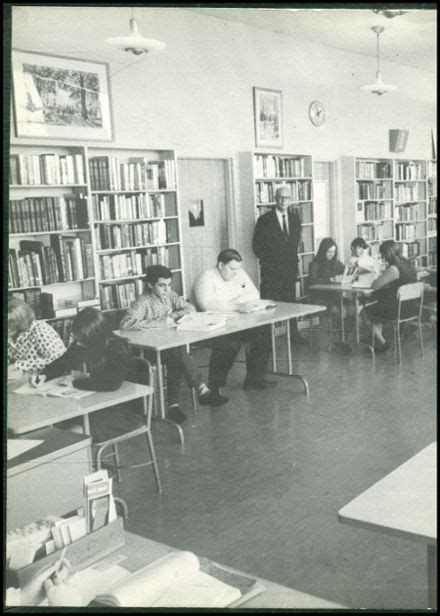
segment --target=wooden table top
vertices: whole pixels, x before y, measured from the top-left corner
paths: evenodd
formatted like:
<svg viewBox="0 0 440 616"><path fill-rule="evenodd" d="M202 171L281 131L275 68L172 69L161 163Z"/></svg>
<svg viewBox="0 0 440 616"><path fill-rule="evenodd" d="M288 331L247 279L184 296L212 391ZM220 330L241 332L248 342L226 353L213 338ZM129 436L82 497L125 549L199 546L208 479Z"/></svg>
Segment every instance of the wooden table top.
<svg viewBox="0 0 440 616"><path fill-rule="evenodd" d="M182 346L264 325L268 325L293 318L299 318L325 311L326 306L297 303L276 302L276 307L255 312L250 314L238 313L226 321L225 327L209 331L204 330L192 331L178 330L174 327L153 328L140 331L118 330L114 332L125 339L132 345L157 351Z"/></svg>
<svg viewBox="0 0 440 616"><path fill-rule="evenodd" d="M436 544L437 535L436 522L436 472L437 444L434 442L372 486L341 509L338 514L339 520L344 523L425 543Z"/></svg>

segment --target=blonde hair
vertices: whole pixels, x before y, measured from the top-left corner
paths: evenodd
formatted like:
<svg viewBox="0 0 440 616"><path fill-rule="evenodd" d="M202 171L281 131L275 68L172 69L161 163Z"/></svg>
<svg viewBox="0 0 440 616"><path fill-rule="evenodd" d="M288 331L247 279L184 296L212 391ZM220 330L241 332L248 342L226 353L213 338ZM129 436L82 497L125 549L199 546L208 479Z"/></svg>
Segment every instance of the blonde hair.
<svg viewBox="0 0 440 616"><path fill-rule="evenodd" d="M16 333L21 333L27 331L30 327L35 319L35 314L33 310L30 306L20 299L13 296L9 301L8 306L8 329L11 325L15 327Z"/></svg>

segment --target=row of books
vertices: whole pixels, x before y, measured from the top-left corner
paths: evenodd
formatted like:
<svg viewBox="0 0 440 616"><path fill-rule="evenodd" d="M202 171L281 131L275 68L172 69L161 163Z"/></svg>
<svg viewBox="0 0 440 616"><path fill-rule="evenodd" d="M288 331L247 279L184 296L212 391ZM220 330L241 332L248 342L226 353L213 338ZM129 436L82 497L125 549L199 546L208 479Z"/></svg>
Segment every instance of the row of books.
<svg viewBox="0 0 440 616"><path fill-rule="evenodd" d="M298 250L299 253L306 253L314 251L313 230L313 226L306 226L302 228L301 239Z"/></svg>
<svg viewBox="0 0 440 616"><path fill-rule="evenodd" d="M419 242L415 241L414 242L408 243L402 243L401 247L403 256L407 258L413 258L419 256L420 252L420 247Z"/></svg>
<svg viewBox="0 0 440 616"><path fill-rule="evenodd" d="M282 177L286 178L293 177L305 177L306 175L310 176L310 171L306 168L305 159L270 155L255 155L255 173L256 177Z"/></svg>
<svg viewBox="0 0 440 616"><path fill-rule="evenodd" d="M289 189L292 201L302 201L311 199L311 183L308 179L307 181L291 181L282 185ZM256 181L256 195L257 203L262 204L274 202L276 189L281 185L270 182L266 182Z"/></svg>
<svg viewBox="0 0 440 616"><path fill-rule="evenodd" d="M429 218L428 221L428 232L435 232L436 230L436 224L437 222L435 218Z"/></svg>
<svg viewBox="0 0 440 616"><path fill-rule="evenodd" d="M437 182L436 178L429 178L428 181L427 185L428 187L428 194L431 198L431 196L436 196L437 194Z"/></svg>
<svg viewBox="0 0 440 616"><path fill-rule="evenodd" d="M437 238L435 237L431 238L428 238L428 250L431 251L436 251L437 249Z"/></svg>
<svg viewBox="0 0 440 616"><path fill-rule="evenodd" d="M387 208L385 203L380 201L376 202L377 201L365 201L363 210L364 212L364 218L366 221L371 220L379 220L383 219L387 217Z"/></svg>
<svg viewBox="0 0 440 616"><path fill-rule="evenodd" d="M122 309L128 308L144 291L144 283L142 279L131 281L113 285L106 285L101 287L100 295L101 299L101 305L103 310Z"/></svg>
<svg viewBox="0 0 440 616"><path fill-rule="evenodd" d="M406 222L420 220L425 218L425 208L424 204L420 203L414 204L408 203L399 206L396 208L398 216L398 220L395 222Z"/></svg>
<svg viewBox="0 0 440 616"><path fill-rule="evenodd" d="M176 178L175 161L170 159L162 160L148 160L142 157L129 158L128 161L122 161L118 158L109 156L96 156L89 159L90 178L92 190L109 190L116 191L174 189L176 185Z"/></svg>
<svg viewBox="0 0 440 616"><path fill-rule="evenodd" d="M28 155L16 154L10 156L10 185L53 185L86 184L85 179L83 157L81 154L67 154L63 155L56 153L39 154Z"/></svg>
<svg viewBox="0 0 440 616"><path fill-rule="evenodd" d="M437 214L437 198L435 197L431 197L428 203L428 214L430 215Z"/></svg>
<svg viewBox="0 0 440 616"><path fill-rule="evenodd" d="M20 242L20 249L9 248L9 287L15 288L46 285L85 279L93 276L93 256L92 245L77 237L64 237L56 235L51 237L51 245L46 245L42 242L26 240Z"/></svg>
<svg viewBox="0 0 440 616"><path fill-rule="evenodd" d="M417 225L409 223L402 224L396 225L396 241L407 240L415 240L418 236L417 229Z"/></svg>
<svg viewBox="0 0 440 616"><path fill-rule="evenodd" d="M356 174L357 178L361 179L392 178L392 165L390 161L372 161L356 160Z"/></svg>
<svg viewBox="0 0 440 616"><path fill-rule="evenodd" d="M358 191L358 199L364 200L365 199L391 199L391 182L382 182L374 183L362 181L357 181Z"/></svg>
<svg viewBox="0 0 440 616"><path fill-rule="evenodd" d="M378 225L372 224L370 225L366 224L358 225L357 236L361 237L367 241L382 241L386 239L385 231L383 223Z"/></svg>
<svg viewBox="0 0 440 616"><path fill-rule="evenodd" d="M100 221L121 220L136 220L165 216L165 198L163 194L159 193L147 194L141 194L131 195L93 195L93 201L94 215L96 220Z"/></svg>
<svg viewBox="0 0 440 616"><path fill-rule="evenodd" d="M170 238L167 229L166 221L162 220L140 223L99 225L99 231L97 235L98 249L113 249L155 245L168 243Z"/></svg>
<svg viewBox="0 0 440 616"><path fill-rule="evenodd" d="M45 314L42 309L41 298L41 288L33 288L35 289L15 290L10 292L10 296L16 297L20 299L31 307L37 319L46 317L51 315ZM12 282L10 277L9 282L9 286L12 287Z"/></svg>
<svg viewBox="0 0 440 616"><path fill-rule="evenodd" d="M24 199L10 201L9 208L9 233L26 233L52 231L60 231L88 227L87 202L83 193L73 193L58 197L28 197Z"/></svg>
<svg viewBox="0 0 440 616"><path fill-rule="evenodd" d="M419 163L411 161L407 162L400 161L396 161L395 166L395 180L407 180L411 181L416 180L420 180L424 179L424 172L423 174L424 166L419 161Z"/></svg>
<svg viewBox="0 0 440 616"><path fill-rule="evenodd" d="M420 199L424 199L425 195L423 190L419 190L419 184L407 185L400 184L395 187L395 198L396 202L403 202L416 201Z"/></svg>
<svg viewBox="0 0 440 616"><path fill-rule="evenodd" d="M170 268L171 262L171 253L168 247L163 246L146 251L139 252L134 250L129 252L112 255L100 255L101 276L103 281L132 276L143 275L146 269L152 265L163 265ZM175 255L172 260L176 262Z"/></svg>

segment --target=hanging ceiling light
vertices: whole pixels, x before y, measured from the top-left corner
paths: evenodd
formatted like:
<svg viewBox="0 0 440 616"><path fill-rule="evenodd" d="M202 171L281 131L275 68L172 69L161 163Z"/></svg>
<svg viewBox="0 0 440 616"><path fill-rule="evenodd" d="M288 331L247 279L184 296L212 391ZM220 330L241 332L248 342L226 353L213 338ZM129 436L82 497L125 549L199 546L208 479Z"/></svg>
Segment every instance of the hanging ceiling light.
<svg viewBox="0 0 440 616"><path fill-rule="evenodd" d="M138 26L133 14L133 9L131 10L130 29L130 33L124 36L114 37L105 40L105 42L119 49L136 55L140 55L144 53L152 53L160 51L166 47L166 43L153 39L146 38L138 32Z"/></svg>
<svg viewBox="0 0 440 616"><path fill-rule="evenodd" d="M371 28L374 33L375 31L377 38L377 43L376 47L377 53L377 63L376 80L374 84L366 85L361 87L361 89L378 95L382 95L388 92L396 90L397 86L392 85L384 83L382 77L380 70L379 40L380 34L384 31L384 27L379 26L375 26Z"/></svg>
<svg viewBox="0 0 440 616"><path fill-rule="evenodd" d="M406 14L408 12L405 10L397 10L387 9L385 10L373 10L374 13L382 15L386 17L387 18L392 18Z"/></svg>

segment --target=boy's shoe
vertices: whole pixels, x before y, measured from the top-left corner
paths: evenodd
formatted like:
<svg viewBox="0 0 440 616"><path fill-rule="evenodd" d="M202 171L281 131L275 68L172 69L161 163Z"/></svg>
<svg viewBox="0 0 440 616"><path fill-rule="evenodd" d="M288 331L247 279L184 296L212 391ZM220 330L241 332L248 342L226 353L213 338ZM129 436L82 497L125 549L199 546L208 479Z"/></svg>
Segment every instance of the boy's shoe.
<svg viewBox="0 0 440 616"><path fill-rule="evenodd" d="M187 417L185 413L181 410L178 404L174 404L174 405L169 406L168 410L166 414L166 418L169 419L175 423L178 424L184 423L187 419Z"/></svg>
<svg viewBox="0 0 440 616"><path fill-rule="evenodd" d="M375 353L383 353L387 351L390 347L390 343L389 341L385 341L385 342L383 345L375 344L374 349Z"/></svg>
<svg viewBox="0 0 440 616"><path fill-rule="evenodd" d="M220 406L228 402L229 398L221 394L219 389L218 388L212 389L202 394L199 394L198 399L200 405L204 406L206 405L215 407Z"/></svg>

